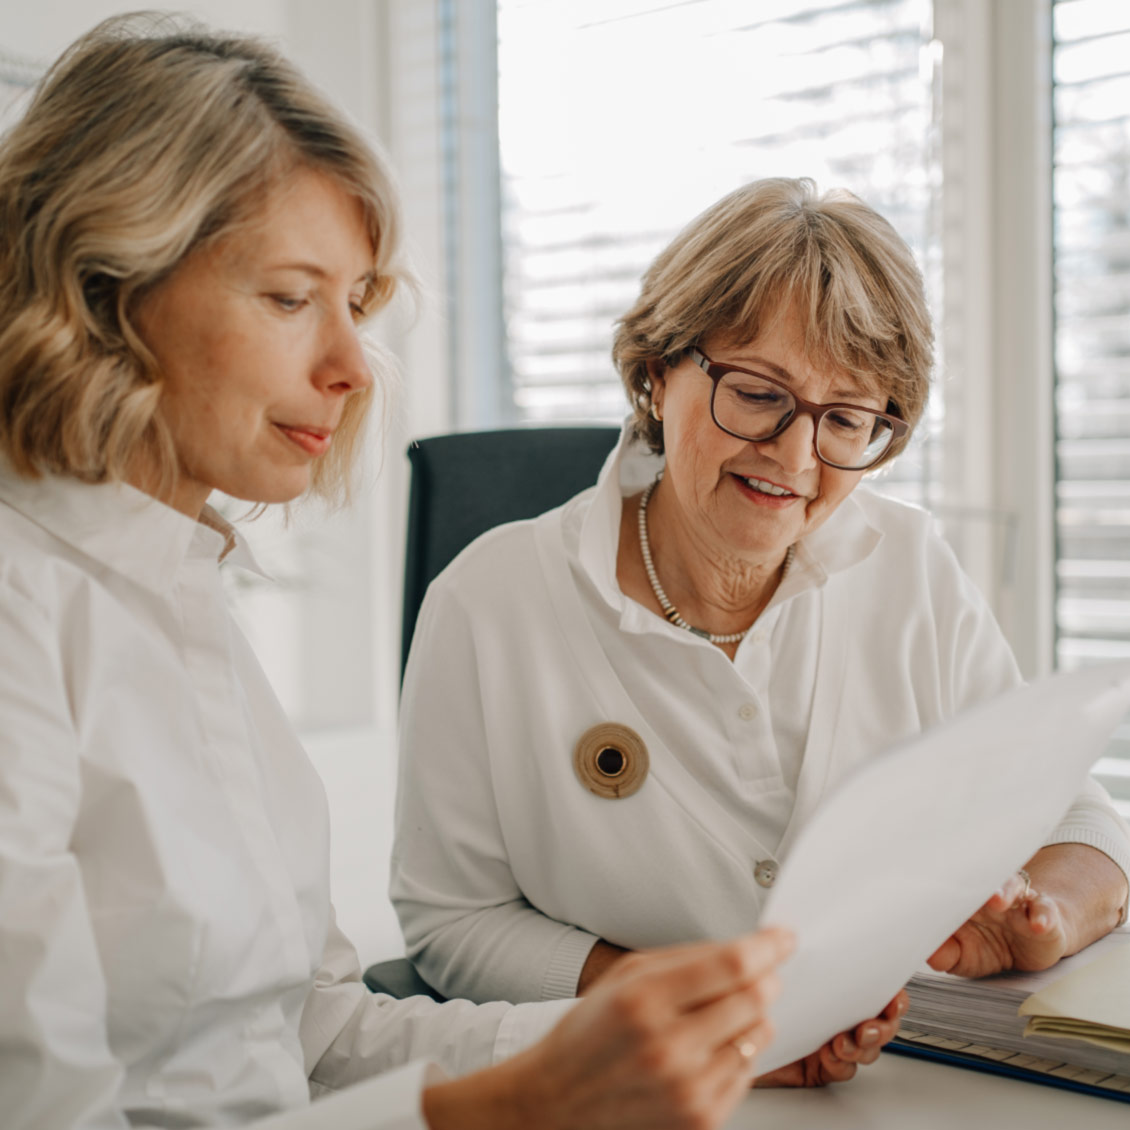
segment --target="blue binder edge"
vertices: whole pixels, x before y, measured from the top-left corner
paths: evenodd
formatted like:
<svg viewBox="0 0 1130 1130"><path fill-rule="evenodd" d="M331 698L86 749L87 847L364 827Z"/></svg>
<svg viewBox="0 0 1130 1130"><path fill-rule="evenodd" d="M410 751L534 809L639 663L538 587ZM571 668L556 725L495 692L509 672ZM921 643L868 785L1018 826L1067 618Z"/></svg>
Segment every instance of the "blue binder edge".
<svg viewBox="0 0 1130 1130"><path fill-rule="evenodd" d="M1124 1103L1130 1103L1130 1093L1110 1091L1094 1085L1080 1082L973 1056L964 1056L960 1053L896 1040L884 1046L883 1053L891 1053L940 1063L1078 1092Z"/></svg>

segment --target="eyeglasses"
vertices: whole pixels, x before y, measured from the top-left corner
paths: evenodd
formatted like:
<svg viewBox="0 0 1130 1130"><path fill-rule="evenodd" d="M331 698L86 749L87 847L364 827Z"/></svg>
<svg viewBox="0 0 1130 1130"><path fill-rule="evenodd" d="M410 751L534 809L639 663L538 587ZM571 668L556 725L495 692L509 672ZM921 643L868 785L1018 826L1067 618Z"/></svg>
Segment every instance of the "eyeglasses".
<svg viewBox="0 0 1130 1130"><path fill-rule="evenodd" d="M766 442L782 434L799 415L809 415L813 421L815 454L820 461L836 469L865 470L879 462L895 441L909 432L909 424L896 416L849 404L816 404L800 398L784 384L770 377L734 366L715 363L697 347L689 351L690 358L712 380L711 411L713 420L720 429L738 438L754 442Z"/></svg>

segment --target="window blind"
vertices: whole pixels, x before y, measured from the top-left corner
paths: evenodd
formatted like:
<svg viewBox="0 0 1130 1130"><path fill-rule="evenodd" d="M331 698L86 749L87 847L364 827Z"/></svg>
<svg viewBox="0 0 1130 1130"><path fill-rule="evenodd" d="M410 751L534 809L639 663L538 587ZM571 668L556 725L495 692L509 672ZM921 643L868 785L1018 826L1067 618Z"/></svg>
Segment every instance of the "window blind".
<svg viewBox="0 0 1130 1130"><path fill-rule="evenodd" d="M1054 214L1057 460L1057 661L1067 668L1112 659L1130 658L1130 6L1099 0L1057 0L1053 7ZM1096 773L1130 816L1130 724L1123 726Z"/></svg>
<svg viewBox="0 0 1130 1130"><path fill-rule="evenodd" d="M531 421L623 418L626 402L608 356L614 320L631 305L648 262L687 221L726 192L757 177L812 175L820 187L847 186L886 216L914 248L940 310L939 161L930 0L780 0L771 5L712 0L657 3L638 0L498 0L499 122L503 209L503 268L506 335L514 418ZM938 396L916 444L887 473L884 488L922 502L937 474L930 443L923 442L941 418Z"/></svg>
<svg viewBox="0 0 1130 1130"><path fill-rule="evenodd" d="M32 61L0 48L0 131L4 130L18 119L30 94L31 88L39 78L45 68Z"/></svg>

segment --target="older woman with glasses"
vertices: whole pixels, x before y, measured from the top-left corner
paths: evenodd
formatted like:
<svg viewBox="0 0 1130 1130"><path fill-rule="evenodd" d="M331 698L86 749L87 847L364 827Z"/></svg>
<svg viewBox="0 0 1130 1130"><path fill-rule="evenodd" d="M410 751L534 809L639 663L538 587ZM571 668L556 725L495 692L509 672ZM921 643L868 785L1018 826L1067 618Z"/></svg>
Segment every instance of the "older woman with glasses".
<svg viewBox="0 0 1130 1130"><path fill-rule="evenodd" d="M596 486L555 512L494 531L466 550L433 585L424 603L406 675L402 708L402 777L391 887L411 954L425 977L450 996L525 1001L583 992L626 951L751 927L796 836L824 796L851 771L899 741L1021 681L1017 665L991 614L924 512L860 487L862 477L898 456L925 410L933 335L919 270L889 223L849 193L818 195L810 181L773 179L742 187L693 220L647 270L638 301L619 322L613 353L634 411ZM931 958L936 966L964 974L1047 966L1107 932L1125 917L1130 838L1102 790L1091 784L1020 877L985 876L999 892ZM902 1001L888 1009L767 1082L806 1083L847 1078L895 1032Z"/></svg>

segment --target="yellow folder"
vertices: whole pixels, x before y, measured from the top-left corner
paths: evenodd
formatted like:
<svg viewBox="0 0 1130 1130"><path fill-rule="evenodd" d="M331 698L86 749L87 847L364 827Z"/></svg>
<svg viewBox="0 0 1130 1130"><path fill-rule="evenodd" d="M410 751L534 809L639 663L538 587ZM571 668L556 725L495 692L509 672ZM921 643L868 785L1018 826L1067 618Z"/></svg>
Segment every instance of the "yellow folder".
<svg viewBox="0 0 1130 1130"><path fill-rule="evenodd" d="M1026 999L1019 1008L1019 1015L1029 1017L1024 1034L1083 1040L1099 1046L1130 1055L1130 941L1118 945L1094 961L1050 983Z"/></svg>

